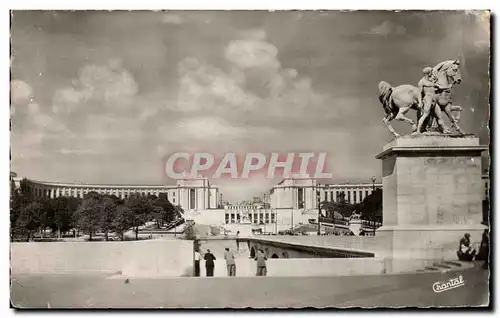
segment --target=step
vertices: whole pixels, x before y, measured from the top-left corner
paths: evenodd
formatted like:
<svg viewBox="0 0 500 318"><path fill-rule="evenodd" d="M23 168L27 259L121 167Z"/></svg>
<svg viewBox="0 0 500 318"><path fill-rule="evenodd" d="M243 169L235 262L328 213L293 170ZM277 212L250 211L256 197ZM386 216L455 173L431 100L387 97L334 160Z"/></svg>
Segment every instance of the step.
<svg viewBox="0 0 500 318"><path fill-rule="evenodd" d="M462 264L460 262L456 261L444 261L441 263L446 264L458 267L462 267Z"/></svg>
<svg viewBox="0 0 500 318"><path fill-rule="evenodd" d="M445 269L450 269L453 267L451 266L440 263L436 263L432 265L435 267Z"/></svg>
<svg viewBox="0 0 500 318"><path fill-rule="evenodd" d="M426 270L434 271L438 271L439 269L435 267L430 266L426 266L425 269Z"/></svg>

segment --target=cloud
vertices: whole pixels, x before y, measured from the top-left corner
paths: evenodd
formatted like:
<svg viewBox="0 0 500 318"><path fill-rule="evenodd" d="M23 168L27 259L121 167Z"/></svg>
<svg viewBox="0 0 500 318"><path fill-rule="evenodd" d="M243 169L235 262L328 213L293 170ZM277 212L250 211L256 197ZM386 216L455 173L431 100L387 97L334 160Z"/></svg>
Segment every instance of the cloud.
<svg viewBox="0 0 500 318"><path fill-rule="evenodd" d="M474 45L474 47L477 53L482 53L490 50L490 41L488 40L478 40L473 43Z"/></svg>
<svg viewBox="0 0 500 318"><path fill-rule="evenodd" d="M133 117L114 116L113 114L103 115L94 115L90 114L85 122L84 131L80 133L80 137L96 141L105 141L122 140L139 142L144 136L144 131L141 126L141 122Z"/></svg>
<svg viewBox="0 0 500 318"><path fill-rule="evenodd" d="M237 40L230 42L225 51L225 55L226 59L243 69L256 68L267 68L276 69L280 67L280 64L277 60L278 51L276 47L268 42L255 40Z"/></svg>
<svg viewBox="0 0 500 318"><path fill-rule="evenodd" d="M221 118L213 117L196 117L194 118L188 118L178 121L177 124L164 126L160 128L161 134L167 138L171 138L172 141L177 140L180 136L174 132L183 131L183 139L208 140L219 140L227 138L236 139L247 133L244 128L231 126L228 122Z"/></svg>
<svg viewBox="0 0 500 318"><path fill-rule="evenodd" d="M406 33L406 29L403 26L397 25L391 22L386 20L379 25L377 25L371 28L367 33L368 35L382 36L386 37L390 35L401 35Z"/></svg>
<svg viewBox="0 0 500 318"><path fill-rule="evenodd" d="M97 110L103 110L109 108L122 108L131 106L133 97L138 93L138 85L130 72L123 68L119 59L112 59L105 65L89 64L80 69L78 78L72 81L72 86L64 87L56 91L53 98L53 111L56 113L71 113L77 111L82 107L93 107Z"/></svg>
<svg viewBox="0 0 500 318"><path fill-rule="evenodd" d="M336 116L342 117L344 109L341 105L331 106L328 101L329 96L320 93L315 90L310 78L299 75L296 69L283 68L278 58L279 54L278 49L272 44L265 40L266 34L263 29L251 29L238 32L238 39L227 42L224 51L224 57L227 63L223 69L193 57L187 57L178 64L179 80L177 102L167 106L170 111L186 113L209 114L231 121L232 125L241 127L279 125L285 124L296 125L297 118L301 118L305 125L314 125L315 119Z"/></svg>
<svg viewBox="0 0 500 318"><path fill-rule="evenodd" d="M22 106L23 105L27 105L33 101L33 90L29 84L22 80L17 79L11 81L11 104Z"/></svg>
<svg viewBox="0 0 500 318"><path fill-rule="evenodd" d="M94 154L95 152L95 150L91 149L68 149L65 148L57 150L58 153L68 155L75 154L75 155Z"/></svg>
<svg viewBox="0 0 500 318"><path fill-rule="evenodd" d="M169 13L165 14L164 14L162 18L162 23L164 24L168 24L179 25L183 23L184 23L184 19L178 15Z"/></svg>
<svg viewBox="0 0 500 318"><path fill-rule="evenodd" d="M266 39L266 31L260 28L254 28L256 29L251 29L240 31L240 37L243 39L250 40L261 41Z"/></svg>
<svg viewBox="0 0 500 318"><path fill-rule="evenodd" d="M48 139L64 135L69 135L70 133L66 126L61 122L49 114L43 113L40 106L36 101L35 95L29 84L22 80L18 79L11 82L12 105L11 120L11 155L13 161L20 160L28 160L40 157L44 155L43 143Z"/></svg>

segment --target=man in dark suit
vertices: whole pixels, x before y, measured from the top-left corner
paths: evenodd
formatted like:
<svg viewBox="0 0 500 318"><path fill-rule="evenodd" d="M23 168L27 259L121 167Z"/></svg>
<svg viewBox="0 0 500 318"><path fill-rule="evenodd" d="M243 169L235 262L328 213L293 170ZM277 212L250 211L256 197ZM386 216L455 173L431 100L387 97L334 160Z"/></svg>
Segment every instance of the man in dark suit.
<svg viewBox="0 0 500 318"><path fill-rule="evenodd" d="M209 251L208 249L204 256L206 271L207 278L208 277L213 277L215 264L214 262L216 259L214 255Z"/></svg>

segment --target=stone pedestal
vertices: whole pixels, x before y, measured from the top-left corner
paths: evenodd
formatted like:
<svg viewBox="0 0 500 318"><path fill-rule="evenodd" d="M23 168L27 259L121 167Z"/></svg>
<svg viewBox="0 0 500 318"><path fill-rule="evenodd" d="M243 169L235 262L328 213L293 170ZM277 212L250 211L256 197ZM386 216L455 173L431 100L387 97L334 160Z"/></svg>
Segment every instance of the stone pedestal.
<svg viewBox="0 0 500 318"><path fill-rule="evenodd" d="M481 224L484 187L482 182L481 153L488 148L479 145L479 139L474 137L455 137L439 135L432 136L424 135L398 138L385 146L377 158L382 160L383 190L383 226L377 230L376 235L381 247L377 254L386 260L386 271L391 272L401 272L419 269L442 260L455 260L460 238L467 232L471 234L472 244L480 242L482 232L486 227Z"/></svg>

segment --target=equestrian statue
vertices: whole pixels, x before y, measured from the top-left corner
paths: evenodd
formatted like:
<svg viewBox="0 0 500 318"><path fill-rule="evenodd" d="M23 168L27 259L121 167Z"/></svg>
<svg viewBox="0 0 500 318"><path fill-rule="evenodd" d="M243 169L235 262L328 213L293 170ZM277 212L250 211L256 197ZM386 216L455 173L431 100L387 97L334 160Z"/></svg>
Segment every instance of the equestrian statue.
<svg viewBox="0 0 500 318"><path fill-rule="evenodd" d="M464 134L458 124L460 113L462 107L452 104L451 92L453 85L460 84L462 79L460 71L460 64L458 60L448 60L440 63L433 67L427 67L423 69L423 77L419 82L417 87L407 84L393 87L388 83L382 80L379 84L379 99L383 106L386 115L383 120L389 130L396 138L400 136L390 124L393 119L406 122L412 125L412 134L421 134L425 132L438 132L442 134L451 134L450 129L444 124L443 111L450 120L452 126L458 134L463 135ZM417 112L417 122L407 117L406 114L411 108ZM454 117L454 113L459 114Z"/></svg>

